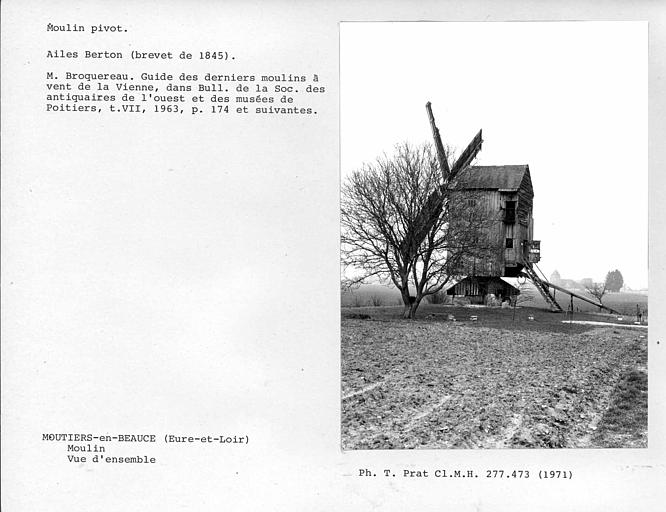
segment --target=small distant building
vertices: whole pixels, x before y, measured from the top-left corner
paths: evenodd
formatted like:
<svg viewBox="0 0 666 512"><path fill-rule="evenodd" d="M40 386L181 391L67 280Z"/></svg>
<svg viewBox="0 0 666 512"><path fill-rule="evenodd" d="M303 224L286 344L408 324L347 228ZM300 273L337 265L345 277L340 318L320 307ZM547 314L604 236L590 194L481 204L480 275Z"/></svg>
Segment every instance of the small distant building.
<svg viewBox="0 0 666 512"><path fill-rule="evenodd" d="M560 284L561 280L561 276L557 270L556 270L551 274L550 278L550 282L554 283L555 284Z"/></svg>

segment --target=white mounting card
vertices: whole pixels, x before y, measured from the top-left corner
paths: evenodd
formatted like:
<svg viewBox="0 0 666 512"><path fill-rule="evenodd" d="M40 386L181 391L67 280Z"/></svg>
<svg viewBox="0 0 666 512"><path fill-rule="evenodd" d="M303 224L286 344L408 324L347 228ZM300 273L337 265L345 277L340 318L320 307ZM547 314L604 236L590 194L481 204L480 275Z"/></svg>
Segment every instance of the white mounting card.
<svg viewBox="0 0 666 512"><path fill-rule="evenodd" d="M665 457L664 358L666 303L657 291L649 298L648 375L648 443L642 448L433 449L343 449L349 399L359 404L355 435L374 422L362 400L384 400L395 396L358 370L347 382L340 338L351 307L341 308L340 189L351 172L407 139L416 143L433 140L424 104L430 100L443 142L463 149L482 127L484 142L476 164L529 164L534 186L535 235L547 275L557 270L565 277L602 279L608 269L619 268L631 289L658 289L664 282L664 147L666 9L654 2L613 3L405 1L315 2L276 0L272 2L11 0L2 3L2 283L2 509L9 512L336 510L658 510L664 498ZM409 414L405 436L436 407L446 407L447 395L430 396L423 381L424 399L392 408ZM447 328L495 332L480 307L454 324L446 316L415 319L417 329L437 320ZM357 319L356 343L370 338L368 325L405 325L401 319ZM416 380L419 361L402 361Z"/></svg>

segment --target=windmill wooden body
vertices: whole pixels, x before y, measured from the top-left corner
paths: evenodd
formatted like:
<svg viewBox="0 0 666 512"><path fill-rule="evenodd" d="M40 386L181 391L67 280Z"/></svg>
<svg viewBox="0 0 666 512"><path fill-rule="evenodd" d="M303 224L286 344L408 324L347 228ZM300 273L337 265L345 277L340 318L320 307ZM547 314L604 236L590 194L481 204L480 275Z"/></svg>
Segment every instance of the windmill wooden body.
<svg viewBox="0 0 666 512"><path fill-rule="evenodd" d="M503 286L501 277L512 277L525 276L530 278L553 311L563 311L549 291L548 282L538 276L534 268L540 257L540 241L533 239L534 220L532 214L534 194L528 165L476 166L470 165L482 147L482 131L480 130L455 163L449 168L441 138L432 113L431 104L427 103L426 107L432 130L438 158L444 181L452 193L469 197L470 205L481 209L488 217L483 238L497 249L480 258L466 258L457 270L467 277L448 290L450 294L483 296L487 293L494 293L503 296L515 294L517 290L506 282Z"/></svg>

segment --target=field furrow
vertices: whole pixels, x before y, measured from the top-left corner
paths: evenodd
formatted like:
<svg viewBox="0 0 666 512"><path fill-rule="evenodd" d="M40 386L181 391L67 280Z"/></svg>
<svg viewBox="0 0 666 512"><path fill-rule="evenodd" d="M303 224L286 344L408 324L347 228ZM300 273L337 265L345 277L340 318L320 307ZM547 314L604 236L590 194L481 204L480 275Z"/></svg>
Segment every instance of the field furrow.
<svg viewBox="0 0 666 512"><path fill-rule="evenodd" d="M645 365L645 339L629 329L606 327L592 328L583 332L557 332L530 330L507 330L442 321L396 322L345 319L342 330L342 380L343 384L342 421L343 445L345 449L552 447L603 446L603 440L593 434L612 401L614 392L623 375L637 365Z"/></svg>

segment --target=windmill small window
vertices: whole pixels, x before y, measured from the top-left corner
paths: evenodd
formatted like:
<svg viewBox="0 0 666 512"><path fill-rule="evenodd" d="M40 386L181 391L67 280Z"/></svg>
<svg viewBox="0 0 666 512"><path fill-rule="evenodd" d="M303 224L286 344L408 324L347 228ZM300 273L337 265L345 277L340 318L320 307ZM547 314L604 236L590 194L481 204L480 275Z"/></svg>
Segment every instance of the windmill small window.
<svg viewBox="0 0 666 512"><path fill-rule="evenodd" d="M515 223L516 201L505 201L505 212L504 221L507 223Z"/></svg>
<svg viewBox="0 0 666 512"><path fill-rule="evenodd" d="M508 249L512 249L514 245L513 242L513 238L506 238L506 242L505 247Z"/></svg>

